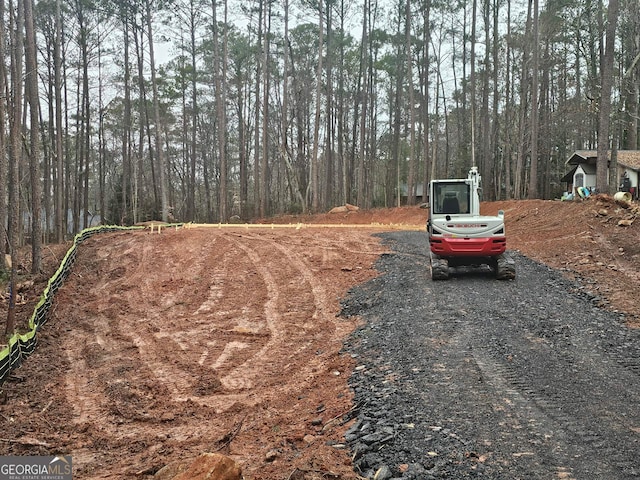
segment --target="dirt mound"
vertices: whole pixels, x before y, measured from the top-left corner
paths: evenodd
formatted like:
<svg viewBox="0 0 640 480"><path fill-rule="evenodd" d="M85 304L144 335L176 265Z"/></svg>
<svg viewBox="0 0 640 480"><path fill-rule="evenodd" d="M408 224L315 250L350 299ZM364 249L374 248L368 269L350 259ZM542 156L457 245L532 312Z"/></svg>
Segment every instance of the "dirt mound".
<svg viewBox="0 0 640 480"><path fill-rule="evenodd" d="M636 302L629 293L637 290L640 286L638 274L640 266L640 233L636 219L637 212L635 205L620 204L608 196L599 195L582 202L537 201L509 202L491 205L505 209L508 242L508 246L552 267L563 270L570 276L580 278L587 287L600 297L601 304L627 314L631 324L637 325L640 312Z"/></svg>

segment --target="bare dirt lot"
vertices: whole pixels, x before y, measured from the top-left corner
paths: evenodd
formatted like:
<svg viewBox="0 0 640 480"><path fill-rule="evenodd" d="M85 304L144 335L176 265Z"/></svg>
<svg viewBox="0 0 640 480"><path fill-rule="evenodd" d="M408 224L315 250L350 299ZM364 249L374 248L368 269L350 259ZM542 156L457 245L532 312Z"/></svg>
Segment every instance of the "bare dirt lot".
<svg viewBox="0 0 640 480"><path fill-rule="evenodd" d="M371 233L389 230L391 224L424 226L427 212L415 206L395 209L277 218L275 222L317 224L301 228L203 228L99 234L81 244L74 270L56 297L54 313L39 335L39 348L3 387L4 404L0 405L0 452L15 455L64 453L73 455L75 479L151 478L161 467L174 462L185 463L202 452L221 452L234 458L242 467L245 479L357 479L342 437L349 425L341 420L353 406L348 381L355 361L340 352L344 341L355 328L357 320L339 317L340 301L350 288L376 275L373 263L385 250ZM630 325L637 327L640 311L632 294L639 288L640 236L637 223L619 227L619 220L635 220L635 211L602 197L581 202L527 201L484 204L484 213L506 212L508 247L581 279L606 307L625 313ZM42 278L24 293L23 315L29 315L42 288ZM48 275L52 274L61 251L48 249ZM319 226L327 224L377 225L373 228Z"/></svg>

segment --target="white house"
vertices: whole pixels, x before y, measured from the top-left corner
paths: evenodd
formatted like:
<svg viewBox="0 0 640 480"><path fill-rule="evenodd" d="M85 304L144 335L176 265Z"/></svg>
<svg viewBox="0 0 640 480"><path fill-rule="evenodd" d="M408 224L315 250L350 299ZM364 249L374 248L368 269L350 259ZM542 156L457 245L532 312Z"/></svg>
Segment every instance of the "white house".
<svg viewBox="0 0 640 480"><path fill-rule="evenodd" d="M581 189L586 189L590 192L595 191L596 181L596 174L597 150L580 150L574 152L565 163L573 168L560 180L567 185L567 192L571 193L577 196ZM638 198L638 187L640 176L640 150L619 150L616 152L617 170L617 180L618 190L625 190L631 192L634 198ZM609 162L609 166L611 161L611 151L608 152Z"/></svg>

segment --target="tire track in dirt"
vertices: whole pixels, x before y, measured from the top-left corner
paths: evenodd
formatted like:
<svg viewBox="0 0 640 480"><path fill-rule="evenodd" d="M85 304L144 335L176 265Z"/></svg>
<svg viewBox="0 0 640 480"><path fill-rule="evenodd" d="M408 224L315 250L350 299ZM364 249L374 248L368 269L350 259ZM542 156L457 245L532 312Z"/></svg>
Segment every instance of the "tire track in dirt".
<svg viewBox="0 0 640 480"><path fill-rule="evenodd" d="M91 369L83 356L83 352L78 350L64 347L70 367L65 376L64 388L74 411L74 423L81 424L99 418L106 418L100 406L102 402L101 394L92 390L90 384L92 380L90 375ZM69 345L77 345L84 341L87 330L81 325L76 325L75 329L69 331L67 338ZM87 345L87 349L105 348L107 343L104 339L104 333L94 330L95 342Z"/></svg>
<svg viewBox="0 0 640 480"><path fill-rule="evenodd" d="M262 363L265 356L271 354L275 345L281 342L284 336L277 325L277 319L278 315L277 308L280 292L275 280L269 269L263 265L263 260L255 249L235 241L236 247L242 251L250 260L260 276L266 290L267 300L264 304L264 320L268 334L268 341L258 352L221 378L222 385L229 390L238 390L251 388L256 385L256 379L261 373L250 367L251 363Z"/></svg>
<svg viewBox="0 0 640 480"><path fill-rule="evenodd" d="M518 432L515 437L521 437L537 439L538 445L549 444L547 449L555 453L546 456L547 469L550 475L555 472L554 478L577 479L573 475L572 468L565 466L570 464L570 452L563 451L563 446L567 441L563 432L557 430L555 423L556 419L549 417L547 413L550 409L548 403L541 398L530 399L531 389L502 364L494 359L481 348L474 347L471 351L473 360L481 372L483 380L496 392L502 392L502 398L496 398L495 409L500 412L503 419L501 426L510 425L509 431ZM542 455L540 446L534 447L531 441L532 450L538 448L536 455ZM514 455L527 456L526 450L512 454ZM510 440L515 445L518 438ZM503 436L502 441L508 443ZM521 445L526 449L528 445Z"/></svg>
<svg viewBox="0 0 640 480"><path fill-rule="evenodd" d="M237 241L237 245L251 260L255 269L259 272L266 287L268 299L264 306L264 313L270 334L269 340L259 352L221 379L224 386L231 390L252 387L260 383L264 387L263 372L254 366L259 365L273 373L290 369L292 362L315 344L314 338L320 329L326 337L332 338L336 331L330 327L331 322L325 309L328 299L324 288L311 267L304 259L304 249L292 248L291 244L283 245L267 237L258 237L250 235L244 235ZM312 377L319 364L313 358L313 354L303 356L312 359L293 373L298 382L303 382ZM275 264L280 271L275 275L272 271Z"/></svg>
<svg viewBox="0 0 640 480"><path fill-rule="evenodd" d="M102 308L97 311L81 315L73 326L63 338L62 350L66 355L69 364L69 368L64 377L64 386L67 396L74 411L74 423L83 424L98 418L106 419L108 415L104 408L106 403L102 392L92 388L93 379L92 374L100 365L104 357L118 350L119 346L112 339L110 332L110 317L114 317L114 311L110 308ZM72 278L79 279L79 283L96 284L88 295L89 298L97 298L113 284L117 283L120 271L112 270L113 274L98 280L100 274L111 260L110 252L98 251L94 263L95 268L73 273ZM120 238L115 240L114 248L118 249L124 245L124 240ZM134 248L130 247L122 251L122 256L126 257L134 252ZM141 264L144 263L145 252L143 248L142 260Z"/></svg>
<svg viewBox="0 0 640 480"><path fill-rule="evenodd" d="M173 398L178 398L192 388L192 380L178 369L175 361L171 362L164 353L173 351L186 353L189 349L188 342L193 340L194 334L193 330L182 331L182 338L178 337L175 330L169 330L153 328L154 320L162 318L163 314L174 304L179 295L179 290L173 289L163 292L162 298L158 299L160 293L153 279L153 273L161 268L176 267L170 260L164 265L158 263L158 256L167 259L173 259L176 253L174 248L160 254L153 255L154 235L147 235L142 239L141 258L137 261L132 262L134 267L132 272L127 274L124 281L133 288L139 287L144 298L156 299L149 305L132 307L130 299L127 303L143 318L148 318L150 322L134 322L121 324L121 331L138 350L142 367L152 375L155 381L166 387Z"/></svg>
<svg viewBox="0 0 640 480"><path fill-rule="evenodd" d="M110 291L117 292L112 298L117 305L99 308L69 331L63 350L67 352L71 367L65 378L68 401L75 409L74 422L79 424L100 421L107 425L105 431L114 436L122 436L117 423L107 421L114 414L137 416L136 412L117 412L119 398L113 399L109 395L136 397L138 393L129 382L145 385L155 384L166 390L172 402L191 401L223 410L236 403L242 396L233 396L226 392L217 393L215 373L202 375L202 369L194 371L193 364L203 367L209 362L213 362L213 370L221 367L231 352L244 349L244 343L232 340L222 347L223 342L214 336L221 334L244 338L246 333L215 327L214 317L230 312L210 311L209 306L196 314L199 308L222 296L220 292L208 295L203 303L196 306L193 316L187 310L173 317L166 314L174 306L179 305L186 278L173 275L173 287L163 293L154 277L163 267L163 260L154 255L154 236L147 235L134 239L130 247L122 250L119 241L113 250L123 252L120 258L111 253L98 255L102 262L93 278L85 280L95 282L94 291L96 297ZM210 291L221 290L221 281L227 274L229 261L237 256L237 252L229 251L227 244L217 248L202 248L210 252L217 250L228 252L221 261L217 255L192 255L196 260L186 276L199 277L215 263L221 270L211 277ZM197 389L202 387L202 378L213 380L214 395L198 394ZM126 371L127 382L121 381L123 370L133 370L122 366L125 358L135 364L135 372ZM104 365L90 359L99 356L122 360ZM137 304L131 301L131 296L154 299L147 304ZM108 268L119 274L100 279L100 271ZM178 245L164 253L164 257L173 257L182 246ZM172 434L176 437L187 437L179 426ZM215 346L221 352L218 356L210 354ZM90 338L86 348L77 348ZM119 263L126 264L125 270L115 265ZM97 381L102 382L102 387L94 388ZM251 342L261 337L252 335ZM137 428L128 428L128 435ZM142 425L140 429L144 431L148 426Z"/></svg>
<svg viewBox="0 0 640 480"><path fill-rule="evenodd" d="M474 348L474 359L482 371L486 381L498 391L509 392L510 402L520 414L526 411L531 420L527 423L527 427L541 426L545 435L536 435L552 445L553 455L547 455L547 465L563 458L563 465L558 467L558 471L569 472L577 470L575 458L585 457L594 458L600 456L603 460L596 465L597 471L578 472L576 478L585 478L590 475L600 478L619 478L620 472L632 472L635 467L629 451L614 444L603 434L608 431L623 431L630 426L625 424L635 416L633 404L624 399L626 394L621 387L612 388L618 382L601 379L596 365L607 365L610 361L594 350L575 343L570 348L574 351L561 361L568 364L579 359L579 364L571 369L572 373L555 386L547 385L543 386L537 385L525 374L509 363L500 360L504 355L490 348ZM528 350L532 352L540 350L548 358L563 357L563 352L557 352L553 345L531 336L532 342L523 341L522 345L529 343ZM590 399L584 400L575 394L576 385L590 378L594 380ZM552 367L547 367L550 376L561 379L563 374ZM586 423L584 418L599 418L598 426ZM602 390L600 385L603 381L611 383L608 390ZM570 445L580 445L579 449L569 449ZM616 392L616 395L606 394L607 391ZM607 401L602 400L606 395Z"/></svg>
<svg viewBox="0 0 640 480"><path fill-rule="evenodd" d="M202 287L204 300L185 306L184 311L175 318L177 325L175 329L167 332L146 332L132 337L134 342L142 351L145 362L156 375L158 381L172 386L171 391L173 400L179 402L189 401L212 407L219 411L226 410L242 397L230 395L230 390L241 390L251 385L227 385L222 379L223 372L234 367L239 356L250 355L271 335L265 331L264 321L259 319L261 315L251 314L252 323L242 318L242 310L234 300L233 285L237 280L232 274L252 270L253 266L244 262L241 268L235 267L236 272L230 272L230 262L237 262L243 253L228 236L214 236L210 245L206 244L189 252L194 262L186 268L183 280L188 282L189 277L197 279ZM210 394L197 393L199 378L191 372L197 363L223 388L212 386ZM180 352L180 362L170 362L162 353L168 349ZM264 290L260 281L251 280L255 289ZM157 348L163 341L168 345L163 349ZM179 255L177 251L169 251L169 255ZM158 316L167 315L160 310ZM176 249L184 248L181 244Z"/></svg>
<svg viewBox="0 0 640 480"><path fill-rule="evenodd" d="M375 275L373 263L385 249L367 232L307 231L179 230L167 229L161 234L142 232L109 234L93 237L83 244L73 273L58 294L54 323L63 327L59 348L69 366L58 383L65 385L56 402L68 405L70 434L66 449L72 451L78 478L141 478L135 473L153 465L161 466L176 458L181 459L221 448L218 442L234 430L232 454L246 460L248 473L254 469L278 479L283 467L263 464L265 447L287 453L289 465L320 465L327 460L327 471L351 471L347 456L324 442L339 437L337 424L314 426L311 421L335 419L350 408L348 388L343 375L349 371L351 359L340 354L344 335L353 330L357 319L336 318L345 289ZM319 434L323 440L303 440ZM95 465L108 466L104 473Z"/></svg>

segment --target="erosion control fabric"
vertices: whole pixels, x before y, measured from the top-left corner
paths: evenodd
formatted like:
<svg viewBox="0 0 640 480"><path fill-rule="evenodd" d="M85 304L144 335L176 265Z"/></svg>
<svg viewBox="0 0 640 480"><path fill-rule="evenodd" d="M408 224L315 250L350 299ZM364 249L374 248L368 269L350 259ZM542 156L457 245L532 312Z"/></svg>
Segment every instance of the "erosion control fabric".
<svg viewBox="0 0 640 480"><path fill-rule="evenodd" d="M29 321L29 331L23 334L15 333L10 338L8 344L0 353L0 386L8 378L13 369L19 367L26 358L34 351L37 344L37 331L45 324L55 294L69 274L76 257L78 245L83 241L95 234L123 230L144 229L138 226L128 227L110 225L87 228L75 236L73 244L67 252L55 274L51 277Z"/></svg>

